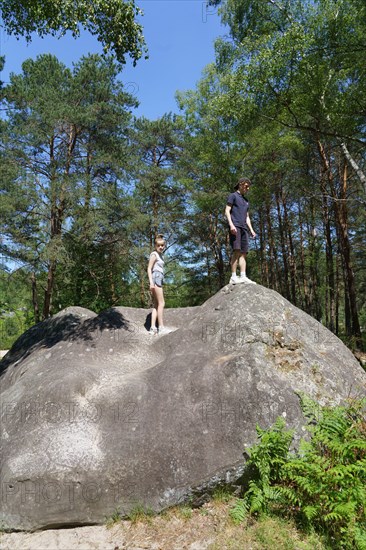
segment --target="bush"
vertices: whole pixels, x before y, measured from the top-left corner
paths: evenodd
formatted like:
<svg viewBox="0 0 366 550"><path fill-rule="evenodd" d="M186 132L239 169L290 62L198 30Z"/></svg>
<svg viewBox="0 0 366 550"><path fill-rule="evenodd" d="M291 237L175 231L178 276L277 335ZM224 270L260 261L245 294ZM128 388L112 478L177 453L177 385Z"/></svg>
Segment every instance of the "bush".
<svg viewBox="0 0 366 550"><path fill-rule="evenodd" d="M241 521L249 514L279 514L294 518L299 527L308 530L314 530L326 536L331 548L356 548L362 550L366 549L366 429L365 411L366 400L349 403L348 405L331 408L322 408L304 397L302 401L304 413L310 419L307 428L311 437L309 441L302 440L298 452L294 454L289 451L292 439L292 432L285 429L284 419L278 419L272 429L264 430L257 427L257 431L260 442L249 449L249 457L248 466L254 474L243 497L238 500L231 513L234 520Z"/></svg>

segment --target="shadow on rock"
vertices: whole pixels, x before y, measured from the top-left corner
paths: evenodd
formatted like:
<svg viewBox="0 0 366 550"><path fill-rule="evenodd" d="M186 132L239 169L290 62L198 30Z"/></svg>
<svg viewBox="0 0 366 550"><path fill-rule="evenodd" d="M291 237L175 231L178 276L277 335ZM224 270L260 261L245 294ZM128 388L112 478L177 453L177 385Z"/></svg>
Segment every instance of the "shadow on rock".
<svg viewBox="0 0 366 550"><path fill-rule="evenodd" d="M5 373L9 365L24 359L41 348L51 348L60 342L65 341L71 342L80 340L89 341L92 346L94 345L94 334L99 334L105 330L131 329L131 324L122 313L113 308L102 312L98 315L91 311L80 307L69 307L58 314L41 322L27 330L16 342L0 363L0 377Z"/></svg>

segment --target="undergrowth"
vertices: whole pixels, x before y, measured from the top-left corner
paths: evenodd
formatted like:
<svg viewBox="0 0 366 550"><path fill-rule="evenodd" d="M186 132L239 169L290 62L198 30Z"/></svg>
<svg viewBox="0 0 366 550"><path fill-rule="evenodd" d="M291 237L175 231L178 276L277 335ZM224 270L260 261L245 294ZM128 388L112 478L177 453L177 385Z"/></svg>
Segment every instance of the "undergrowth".
<svg viewBox="0 0 366 550"><path fill-rule="evenodd" d="M286 429L284 420L280 417L268 431L257 427L259 442L248 450L249 458L247 465L252 474L243 496L237 500L230 513L232 518L238 522L245 520L248 516L278 515L294 520L297 526L307 532L316 532L325 537L330 547L334 548L366 550L366 423L365 416L366 400L353 401L346 405L329 408L321 408L309 399L302 395L302 405L304 414L308 419L307 429L311 438L302 440L297 454L289 452L294 432Z"/></svg>

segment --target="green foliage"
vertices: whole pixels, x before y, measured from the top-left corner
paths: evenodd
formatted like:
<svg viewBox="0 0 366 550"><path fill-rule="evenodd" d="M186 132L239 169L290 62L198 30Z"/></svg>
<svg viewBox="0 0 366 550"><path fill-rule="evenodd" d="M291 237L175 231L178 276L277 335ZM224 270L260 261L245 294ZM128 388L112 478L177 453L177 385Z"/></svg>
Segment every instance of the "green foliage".
<svg viewBox="0 0 366 550"><path fill-rule="evenodd" d="M212 497L213 501L227 503L225 502L229 502L232 498L232 491L229 487L223 486L220 486L216 487L212 495Z"/></svg>
<svg viewBox="0 0 366 550"><path fill-rule="evenodd" d="M364 207L358 208L356 200L364 205L366 182L364 147L365 135L364 113L365 109L365 49L364 45L366 5L362 0L224 0L210 0L210 4L219 5L223 22L229 26L230 37L216 41L216 89L221 91L217 94L210 88L210 114L231 122L232 133L243 146L244 165L266 191L266 201L257 202L258 219L254 220L260 239L260 271L263 282L309 313L339 335L354 336L357 347L362 348L364 327L359 318L364 308L365 267L357 233L364 223L359 224L359 216L364 217ZM302 154L300 148L292 155L293 144L281 153L278 146L283 138L297 139L305 148ZM295 282L295 267L305 275L297 293ZM323 213L315 206L314 199L323 202ZM286 229L290 220L292 233L287 242ZM318 230L322 225L325 229L321 238ZM344 187L342 180L345 176L350 178ZM351 198L353 192L357 193L358 199ZM335 257L335 250L339 251L340 258ZM355 207L351 215L351 200Z"/></svg>
<svg viewBox="0 0 366 550"><path fill-rule="evenodd" d="M293 127L301 127L307 131L320 131L329 135L354 136L355 129L363 133L363 125L356 111L358 102L364 103L364 84L360 80L360 74L364 73L363 52L363 37L365 30L365 5L357 1L343 0L328 1L296 0L274 2L270 0L229 0L221 4L222 19L230 28L232 40L227 43L220 41L217 46L224 81L228 83L227 68L232 69L226 97L239 96L241 89L247 89L247 101L257 107L259 116L265 114ZM223 96L222 100L232 112L236 110L236 104L230 105ZM240 117L247 110L239 108L236 114ZM350 123L356 124L352 129Z"/></svg>
<svg viewBox="0 0 366 550"><path fill-rule="evenodd" d="M3 140L0 150L0 189L1 251L33 273L37 284L40 319L69 305L80 305L98 311L116 304L145 307L151 306L146 273L147 259L157 232L168 238L165 296L167 308L201 304L228 282L230 250L224 205L238 177L244 175L254 180L249 196L251 221L257 234L248 257L248 276L260 283L275 290L341 337L350 348L366 346L364 193L366 189L364 142L366 103L364 48L366 3L362 0L209 0L218 6L232 36L216 41L216 61L205 68L197 89L177 94L181 116L167 114L152 122L143 118L132 121L130 109L136 104L117 79L121 66L108 57L88 56L69 69L51 55L24 62L22 74L12 75L10 84L2 88L7 118L0 122ZM114 33L132 2L98 0L93 5L82 0L59 2L0 2L0 6L9 17L4 26L23 33L71 30L80 25L121 9L104 27L105 33Z"/></svg>
<svg viewBox="0 0 366 550"><path fill-rule="evenodd" d="M190 506L186 505L182 505L177 507L177 516L186 521L191 519L192 517L192 509Z"/></svg>
<svg viewBox="0 0 366 550"><path fill-rule="evenodd" d="M32 305L30 301L28 288L29 284L29 275L20 270L9 273L5 269L0 269L0 349L5 350L9 349L19 336L34 323Z"/></svg>
<svg viewBox="0 0 366 550"><path fill-rule="evenodd" d="M321 541L319 536L315 534L309 534L304 536L304 540L299 540L299 533L290 521L275 517L261 516L254 525L253 529L256 541L260 544L260 550L272 550L275 548L282 550L322 550L324 546Z"/></svg>
<svg viewBox="0 0 366 550"><path fill-rule="evenodd" d="M125 176L126 154L126 134L131 118L130 108L136 105L136 100L126 92L117 77L120 66L110 58L93 55L81 58L71 72L52 55L41 55L34 61L30 59L24 62L22 75L11 75L11 83L2 90L9 112L4 131L4 162L2 169L1 229L4 236L2 249L8 257L15 257L41 283L45 272L48 280L44 294L43 318L49 316L54 290L57 294L52 312L72 304L101 309L116 303L123 290L121 275L126 265L121 249L126 248L126 208L123 200L125 193L122 184ZM42 312L42 296L38 295L39 311Z"/></svg>
<svg viewBox="0 0 366 550"><path fill-rule="evenodd" d="M31 33L37 32L40 37L48 34L61 36L70 30L75 38L80 35L80 26L97 36L98 40L102 43L106 52L112 50L120 62L125 62L125 54L129 53L135 62L146 52L146 48L141 25L135 21L135 17L143 13L132 0L95 0L91 2L83 0L48 0L41 2L34 0L0 0L0 11L5 29L9 33L17 36L24 35L29 42L31 38Z"/></svg>
<svg viewBox="0 0 366 550"><path fill-rule="evenodd" d="M155 514L151 508L146 508L142 505L140 504L135 505L133 508L126 517L126 519L129 519L132 523L143 522L151 522L152 518Z"/></svg>
<svg viewBox="0 0 366 550"><path fill-rule="evenodd" d="M271 429L265 430L257 429L260 442L249 450L248 468L254 473L243 498L238 500L231 513L234 520L242 521L250 514L274 513L292 517L302 529L313 530L326 535L333 548L356 548L362 550L366 547L366 431L365 413L366 400L353 402L348 405L321 409L308 399L303 398L303 405L306 413L310 413L310 423L307 430L311 436L310 440L302 440L298 454L289 453L292 436L292 432L285 430L284 420L279 419Z"/></svg>
<svg viewBox="0 0 366 550"><path fill-rule="evenodd" d="M107 528L110 528L114 526L115 524L120 522L122 518L122 517L118 509L115 509L111 515L105 518L105 524Z"/></svg>
<svg viewBox="0 0 366 550"><path fill-rule="evenodd" d="M232 518L236 521L243 521L247 514L268 513L272 502L279 500L280 496L278 489L274 486L280 479L282 469L287 459L288 451L293 435L293 431L284 431L285 423L284 418L278 418L271 430L264 430L257 426L257 432L260 442L256 445L252 446L248 451L249 457L248 465L251 470L252 478L249 482L249 486L243 499L238 499L236 504L231 513Z"/></svg>

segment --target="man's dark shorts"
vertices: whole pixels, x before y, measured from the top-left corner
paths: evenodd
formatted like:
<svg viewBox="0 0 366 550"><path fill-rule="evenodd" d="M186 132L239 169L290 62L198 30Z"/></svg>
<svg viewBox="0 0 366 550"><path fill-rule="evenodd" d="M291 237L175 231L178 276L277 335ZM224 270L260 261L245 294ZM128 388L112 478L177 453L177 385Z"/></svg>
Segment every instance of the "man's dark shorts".
<svg viewBox="0 0 366 550"><path fill-rule="evenodd" d="M247 253L249 248L249 233L248 229L239 227L236 227L237 231L235 235L230 232L230 243L232 247L233 250L239 250L244 253Z"/></svg>
<svg viewBox="0 0 366 550"><path fill-rule="evenodd" d="M152 272L152 279L155 286L162 287L163 285L164 277L163 273L157 271L153 271L155 272Z"/></svg>

